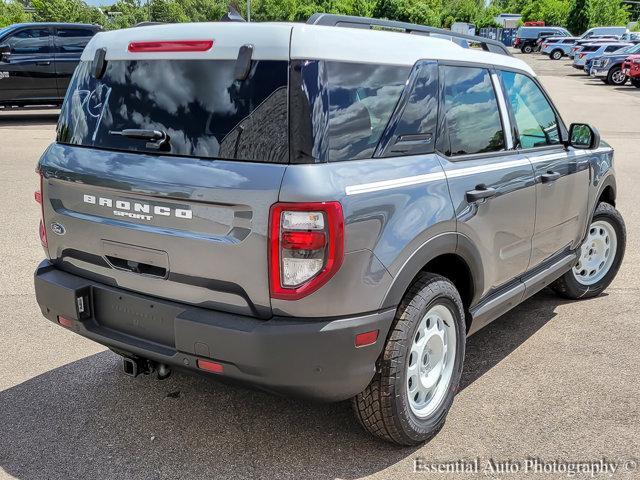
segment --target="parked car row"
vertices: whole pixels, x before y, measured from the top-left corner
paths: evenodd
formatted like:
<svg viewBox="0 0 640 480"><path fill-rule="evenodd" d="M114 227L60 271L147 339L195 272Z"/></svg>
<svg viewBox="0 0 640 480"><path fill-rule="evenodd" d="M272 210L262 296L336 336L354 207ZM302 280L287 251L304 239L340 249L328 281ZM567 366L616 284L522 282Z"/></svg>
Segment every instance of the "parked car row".
<svg viewBox="0 0 640 480"><path fill-rule="evenodd" d="M632 35L626 27L595 27L588 30L580 37L572 37L572 35L566 28L549 26L543 27L536 26L536 27L523 26L518 29L514 40L513 47L521 50L522 53L528 54L542 50L544 41L550 38L568 40L563 44L568 45L568 41L576 42L581 41L587 42L594 39L603 38L607 38L619 40L625 40L623 37ZM562 55L556 58L562 58ZM557 54L554 49L554 54Z"/></svg>
<svg viewBox="0 0 640 480"><path fill-rule="evenodd" d="M559 60L566 57L572 60L571 64L574 68L582 71L593 78L598 78L607 84L619 86L625 84L630 80L633 85L640 88L640 33L629 32L625 27L602 27L592 28L579 37L574 37L567 35L565 29L556 28L557 33L552 36L546 36L554 27L521 27L518 32L518 37L514 43L514 48L519 48L525 53L529 53L525 47L530 44L530 40L522 40L538 36L536 43L540 48L533 48L553 60Z"/></svg>

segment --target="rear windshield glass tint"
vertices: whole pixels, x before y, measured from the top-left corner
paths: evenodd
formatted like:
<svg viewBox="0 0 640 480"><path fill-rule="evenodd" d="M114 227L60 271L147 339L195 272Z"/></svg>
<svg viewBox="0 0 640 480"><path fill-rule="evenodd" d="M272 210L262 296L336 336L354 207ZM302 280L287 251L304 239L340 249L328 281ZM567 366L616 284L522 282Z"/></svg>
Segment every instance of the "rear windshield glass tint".
<svg viewBox="0 0 640 480"><path fill-rule="evenodd" d="M299 72L299 83L292 95L292 112L298 133L293 150L299 162L304 157L311 157L316 161L338 161L371 158L403 91L410 72L411 67L324 61L303 61L295 65L294 71ZM304 140L307 145L298 145ZM297 117L304 114L304 119Z"/></svg>
<svg viewBox="0 0 640 480"><path fill-rule="evenodd" d="M98 80L91 75L91 62L83 62L77 69L68 91L58 125L58 142L108 149L175 155L266 162L286 163L288 159L287 90L288 64L282 61L253 61L248 77L243 81L234 80L235 61L185 60L164 60L140 61L108 61L104 75ZM126 129L154 130L166 133L170 140L159 149L157 143L116 134Z"/></svg>

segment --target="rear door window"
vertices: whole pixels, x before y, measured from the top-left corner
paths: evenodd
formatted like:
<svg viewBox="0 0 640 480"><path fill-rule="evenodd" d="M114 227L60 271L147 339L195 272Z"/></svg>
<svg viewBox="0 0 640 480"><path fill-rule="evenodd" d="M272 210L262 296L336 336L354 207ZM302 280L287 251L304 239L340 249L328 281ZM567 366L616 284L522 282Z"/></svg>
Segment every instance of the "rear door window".
<svg viewBox="0 0 640 480"><path fill-rule="evenodd" d="M527 76L513 72L501 71L500 75L514 116L518 133L517 148L526 149L560 144L559 126L557 117L554 110L541 90L535 82Z"/></svg>
<svg viewBox="0 0 640 480"><path fill-rule="evenodd" d="M50 53L51 49L50 43L51 37L51 31L47 28L34 28L21 30L6 39L2 43L11 47L11 54L18 55L24 55L45 54Z"/></svg>
<svg viewBox="0 0 640 480"><path fill-rule="evenodd" d="M58 28L56 33L55 40L56 49L58 53L74 53L81 54L87 44L95 33L95 31L90 29L72 29Z"/></svg>
<svg viewBox="0 0 640 480"><path fill-rule="evenodd" d="M410 90L406 94L405 100L401 103L400 110L390 124L390 132L383 141L380 149L384 157L430 153L434 151L438 112L438 67L436 62L419 62L411 76Z"/></svg>
<svg viewBox="0 0 640 480"><path fill-rule="evenodd" d="M311 60L295 61L292 68L294 81L291 97L292 139L292 162L342 161L371 158L404 90L411 67Z"/></svg>
<svg viewBox="0 0 640 480"><path fill-rule="evenodd" d="M444 78L444 112L445 128L441 135L445 155L450 156L495 152L505 150L505 139L495 92L489 71L483 68L450 66L442 66L440 78Z"/></svg>
<svg viewBox="0 0 640 480"><path fill-rule="evenodd" d="M246 80L235 80L234 73L235 60L138 60L134 61L108 61L104 75L98 80L91 75L91 62L81 62L71 82L58 124L58 142L117 150L210 158L283 163L288 162L288 134L287 109L288 61L253 61ZM168 136L168 142L150 142L123 134L130 129L161 132Z"/></svg>
<svg viewBox="0 0 640 480"><path fill-rule="evenodd" d="M338 62L327 62L327 71L329 82L329 102L328 129L329 143L328 156L330 161L338 161L371 158L403 90L408 76L408 67L369 65L360 65Z"/></svg>

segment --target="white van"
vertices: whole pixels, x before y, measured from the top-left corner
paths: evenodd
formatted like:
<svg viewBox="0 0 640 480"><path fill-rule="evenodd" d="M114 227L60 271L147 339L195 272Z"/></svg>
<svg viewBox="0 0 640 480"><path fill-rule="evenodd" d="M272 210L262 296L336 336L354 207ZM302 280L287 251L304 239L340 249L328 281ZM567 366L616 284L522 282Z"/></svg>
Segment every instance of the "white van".
<svg viewBox="0 0 640 480"><path fill-rule="evenodd" d="M619 37L629 32L628 28L623 26L612 26L608 27L595 27L588 30L579 38L584 39L590 38L596 36L611 35L615 35Z"/></svg>

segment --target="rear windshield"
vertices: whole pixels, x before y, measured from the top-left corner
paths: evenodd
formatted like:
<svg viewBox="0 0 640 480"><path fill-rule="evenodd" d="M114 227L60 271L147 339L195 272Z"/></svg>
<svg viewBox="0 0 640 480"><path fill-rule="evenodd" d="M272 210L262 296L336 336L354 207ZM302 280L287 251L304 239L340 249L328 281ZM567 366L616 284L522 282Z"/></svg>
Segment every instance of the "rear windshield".
<svg viewBox="0 0 640 480"><path fill-rule="evenodd" d="M103 76L97 80L91 73L91 62L82 62L78 67L71 82L58 124L58 142L98 148L172 155L278 163L288 163L288 63L284 61L253 61L247 79L240 81L234 78L235 60L157 60L109 61ZM131 129L161 132L169 138L165 141L149 141L122 134Z"/></svg>

